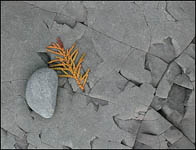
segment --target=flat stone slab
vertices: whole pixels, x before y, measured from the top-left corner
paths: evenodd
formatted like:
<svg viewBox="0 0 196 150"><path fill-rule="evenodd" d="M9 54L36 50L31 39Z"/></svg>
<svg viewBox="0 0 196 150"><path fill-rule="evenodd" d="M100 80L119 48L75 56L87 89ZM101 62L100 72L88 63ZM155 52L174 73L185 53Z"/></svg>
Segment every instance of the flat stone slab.
<svg viewBox="0 0 196 150"><path fill-rule="evenodd" d="M87 1L59 1L45 2L39 1L9 2L1 1L1 8L1 101L1 142L2 148L21 149L84 149L108 148L131 149L175 149L180 148L191 149L195 148L195 50L195 12L194 1L173 2L169 1L129 1L125 2ZM52 70L36 76L31 83L33 90L29 88L29 80L32 74L43 67L48 68L48 61L55 59L56 55L46 52L46 47L56 40L59 35L65 48L70 48L75 41L79 51L76 63L83 53L87 53L81 67L82 74L90 67L89 75L85 87L85 91L83 93L72 78L57 78L56 72ZM26 97L26 88L31 92Z"/></svg>

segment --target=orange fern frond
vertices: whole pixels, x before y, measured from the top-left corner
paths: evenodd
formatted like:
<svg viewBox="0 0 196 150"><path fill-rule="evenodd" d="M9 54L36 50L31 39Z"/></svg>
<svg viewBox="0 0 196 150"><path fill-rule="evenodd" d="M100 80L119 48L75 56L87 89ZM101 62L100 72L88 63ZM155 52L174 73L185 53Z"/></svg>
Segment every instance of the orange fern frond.
<svg viewBox="0 0 196 150"><path fill-rule="evenodd" d="M77 64L75 64L76 57L78 56L78 52L79 54L77 47L74 51L76 44L75 42L70 49L66 49L66 52L65 50L62 42L58 36L57 38L57 43L53 43L53 41L50 46L47 47L47 51L58 56L55 57L57 58L48 62L50 68L51 68L54 70L59 70L63 72L65 74L57 75L60 77L66 77L75 79L77 84L83 92L85 91L84 87L87 81L88 75L88 74L90 71L89 67L86 72L83 76L80 72L82 66L81 65L82 61L83 62L85 55L85 53L83 53L79 60ZM58 51L53 50L51 49L55 49Z"/></svg>

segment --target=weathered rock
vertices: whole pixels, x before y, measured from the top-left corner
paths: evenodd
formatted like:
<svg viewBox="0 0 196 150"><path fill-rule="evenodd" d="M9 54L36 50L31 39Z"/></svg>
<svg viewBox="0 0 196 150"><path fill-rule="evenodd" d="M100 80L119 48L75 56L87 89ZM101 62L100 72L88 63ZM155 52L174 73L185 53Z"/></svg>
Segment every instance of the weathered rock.
<svg viewBox="0 0 196 150"><path fill-rule="evenodd" d="M172 126L170 128L163 133L163 136L172 144L179 140L179 139L183 137L183 135L179 130Z"/></svg>
<svg viewBox="0 0 196 150"><path fill-rule="evenodd" d="M31 133L28 133L27 138L27 142L32 145L36 146L41 145L41 140L39 136L39 133L33 133L35 132Z"/></svg>
<svg viewBox="0 0 196 150"><path fill-rule="evenodd" d="M194 143L195 141L195 106L188 106L190 107L186 107L186 112L184 116L184 117L180 123L179 127L186 136Z"/></svg>
<svg viewBox="0 0 196 150"><path fill-rule="evenodd" d="M174 83L178 85L189 89L193 89L193 85L191 81L190 82L190 78L185 74L183 73L178 75L177 75L175 79L174 78Z"/></svg>
<svg viewBox="0 0 196 150"><path fill-rule="evenodd" d="M185 137L184 136L181 138L173 144L168 147L171 149L195 149L195 145Z"/></svg>
<svg viewBox="0 0 196 150"><path fill-rule="evenodd" d="M150 134L144 133L139 133L137 139L137 141L146 145L149 147L153 148L154 149L159 149L159 139L157 138L158 137Z"/></svg>
<svg viewBox="0 0 196 150"><path fill-rule="evenodd" d="M2 118L1 127L3 128L14 135L21 138L24 137L25 132L30 132L33 125L32 118L30 117L30 113L28 109L28 107L25 102L25 99L20 96L16 96L12 97L9 97L9 100L7 100L7 103L3 104L3 106L1 108L1 120Z"/></svg>
<svg viewBox="0 0 196 150"><path fill-rule="evenodd" d="M194 59L195 59L195 44L190 44L186 50L183 52L187 54Z"/></svg>
<svg viewBox="0 0 196 150"><path fill-rule="evenodd" d="M170 13L178 20L190 20L191 22L195 22L195 11L194 2L192 1L185 1L179 2L175 1L177 2L170 1L169 3L168 1L168 5L167 8Z"/></svg>
<svg viewBox="0 0 196 150"><path fill-rule="evenodd" d="M122 63L121 71L122 75L126 77L127 79L135 81L141 83L145 82L150 83L151 83L151 75L149 71L144 69L145 68L144 63L145 65L145 52L135 49L131 54L127 56L126 60Z"/></svg>
<svg viewBox="0 0 196 150"><path fill-rule="evenodd" d="M130 147L128 147L117 142L109 141L108 141L104 139L100 139L98 138L94 140L92 144L92 149L130 149Z"/></svg>
<svg viewBox="0 0 196 150"><path fill-rule="evenodd" d="M15 138L13 135L8 132L4 131L6 130L1 129L1 149L15 149L14 144L16 143Z"/></svg>
<svg viewBox="0 0 196 150"><path fill-rule="evenodd" d="M191 90L189 89L187 89L183 87L179 86L175 84L174 83L169 93L167 100L169 107L173 109L173 110L177 110L179 113L184 114L185 112L185 111L184 107L188 100L189 96L191 92Z"/></svg>
<svg viewBox="0 0 196 150"><path fill-rule="evenodd" d="M195 79L195 60L190 57L190 56L186 54L182 54L179 58L175 60L182 68L184 73L188 75L191 81L194 81Z"/></svg>
<svg viewBox="0 0 196 150"><path fill-rule="evenodd" d="M56 102L57 89L58 83L58 79L57 74L54 70L47 68L42 68L34 72L28 81L26 89L26 97L27 103L34 111L42 116L42 117L47 118L51 118L55 110Z"/></svg>
<svg viewBox="0 0 196 150"><path fill-rule="evenodd" d="M87 17L87 22L90 27L92 27L98 31L102 33L106 34L115 39L140 49L147 51L148 47L150 43L150 36L147 36L151 33L147 25L143 16L142 12L137 6L133 5L129 2L98 2L93 4L95 8L93 9L89 6L87 2L83 4L87 7L88 14Z"/></svg>
<svg viewBox="0 0 196 150"><path fill-rule="evenodd" d="M172 8L172 11L178 12L179 10L182 11L180 7L181 3L176 3L178 8L171 6L169 11L168 8L171 2L161 2L163 3L159 3L153 8L152 9L152 5L148 4L143 6L138 5L144 10L144 14L149 27L150 27L151 31L151 35L152 39L151 38L151 43L158 43L162 42L162 40L168 37L172 37L172 42L175 49L177 55L179 55L190 43L194 37L195 35L195 28L194 21L191 19L180 18L179 20L169 12ZM194 7L190 6L190 11L182 12L185 14L190 14L190 12L195 12ZM190 16L192 17L195 15L193 14ZM184 29L189 29L187 30L182 30Z"/></svg>
<svg viewBox="0 0 196 150"><path fill-rule="evenodd" d="M112 101L123 89L127 83L127 80L121 76L120 75L120 74L116 72L112 72L108 74L103 78L99 81L98 82L92 89L89 95L93 97L105 100Z"/></svg>
<svg viewBox="0 0 196 150"><path fill-rule="evenodd" d="M165 74L164 75L164 76L160 82L157 88L156 92L156 96L160 97L161 98L167 98L172 85L177 75L181 74L182 72L181 68L176 62L172 62L169 67Z"/></svg>
<svg viewBox="0 0 196 150"><path fill-rule="evenodd" d="M87 16L87 11L83 5L81 1L76 1L78 2L74 1L75 2L71 1L68 1L64 6L61 12L61 13L71 17L72 18L78 22L84 22L82 23L86 22Z"/></svg>
<svg viewBox="0 0 196 150"><path fill-rule="evenodd" d="M153 87L157 87L157 85L159 81L164 73L167 67L167 63L166 63L160 59L159 58L147 53L146 56L145 65L146 69L150 70L152 78L152 83Z"/></svg>
<svg viewBox="0 0 196 150"><path fill-rule="evenodd" d="M65 25L63 24L65 24L72 28L74 28L76 24L76 21L72 18L69 16L67 16L63 14L57 14L54 19L54 22L55 20L57 24Z"/></svg>
<svg viewBox="0 0 196 150"><path fill-rule="evenodd" d="M141 143L137 141L136 140L134 147L134 149L151 149L153 148L143 143Z"/></svg>
<svg viewBox="0 0 196 150"><path fill-rule="evenodd" d="M153 109L149 109L144 118L141 125L140 132L143 133L148 133L152 135L159 135L165 131L170 127L172 126L171 123L170 123L166 120L159 114L154 110Z"/></svg>
<svg viewBox="0 0 196 150"><path fill-rule="evenodd" d="M48 11L54 12L58 12L59 13L66 4L68 2L64 1L24 1L24 2L34 5L36 7L38 7L44 9Z"/></svg>
<svg viewBox="0 0 196 150"><path fill-rule="evenodd" d="M169 37L165 39L164 38L163 43L155 43L150 46L149 53L154 55L160 58L166 62L168 63L176 57L177 57L177 53L174 47L172 42L172 38L170 37Z"/></svg>
<svg viewBox="0 0 196 150"><path fill-rule="evenodd" d="M166 102L166 99L158 97L159 96L154 96L153 100L151 104L151 108L152 107L157 111L161 109Z"/></svg>
<svg viewBox="0 0 196 150"><path fill-rule="evenodd" d="M189 98L191 91L190 89L187 89L183 87L179 86L175 84L174 83L170 91L168 96L167 101L162 108L162 112L166 117L169 120L176 126L179 126L180 123L183 118L184 115L186 111L185 107Z"/></svg>

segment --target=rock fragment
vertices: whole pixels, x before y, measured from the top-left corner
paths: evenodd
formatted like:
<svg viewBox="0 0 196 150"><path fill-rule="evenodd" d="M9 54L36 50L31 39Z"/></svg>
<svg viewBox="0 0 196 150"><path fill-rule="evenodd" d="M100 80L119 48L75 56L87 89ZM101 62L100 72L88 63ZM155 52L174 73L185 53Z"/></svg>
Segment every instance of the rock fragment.
<svg viewBox="0 0 196 150"><path fill-rule="evenodd" d="M152 83L153 87L157 87L157 85L159 81L164 73L166 69L168 64L164 62L164 61L159 58L152 55L148 53L146 55L145 65L146 69L148 69L151 73L152 79Z"/></svg>
<svg viewBox="0 0 196 150"><path fill-rule="evenodd" d="M146 70L144 65L145 63L145 52L135 49L131 54L127 56L126 60L122 63L121 71L122 75L126 77L127 79L139 82L139 83L148 82L146 83L151 83L151 75L149 71L150 70Z"/></svg>
<svg viewBox="0 0 196 150"><path fill-rule="evenodd" d="M28 79L26 90L26 97L27 103L31 108L33 110L40 115L45 118L51 118L55 110L56 102L57 89L58 83L58 79L57 74L54 70L47 68L41 68L33 73L29 80Z"/></svg>

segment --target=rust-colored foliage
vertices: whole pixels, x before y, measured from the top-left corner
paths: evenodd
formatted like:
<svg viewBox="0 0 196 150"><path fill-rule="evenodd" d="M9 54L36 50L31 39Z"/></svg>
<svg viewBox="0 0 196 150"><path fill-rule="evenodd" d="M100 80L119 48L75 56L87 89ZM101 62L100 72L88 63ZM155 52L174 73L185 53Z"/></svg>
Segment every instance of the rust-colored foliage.
<svg viewBox="0 0 196 150"><path fill-rule="evenodd" d="M73 50L76 45L76 43L74 43L70 49L68 49L65 51L63 44L60 39L58 36L57 41L57 43L53 43L53 41L50 46L47 47L47 51L57 55L60 55L58 56L54 56L57 58L48 62L50 68L54 69L55 70L59 70L63 72L65 74L59 75L57 76L61 77L65 77L72 78L76 80L76 82L83 92L85 91L84 87L87 80L90 69L88 68L85 74L84 75L80 74L81 67L81 63L83 62L85 55L85 53L83 53L78 62L76 66L75 61L75 60L78 54L78 49L76 48L73 52ZM58 51L50 50L52 49L56 49Z"/></svg>

